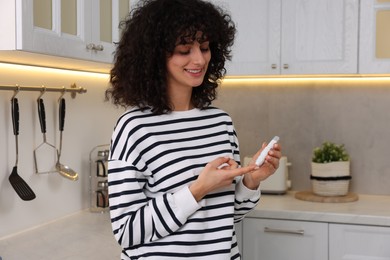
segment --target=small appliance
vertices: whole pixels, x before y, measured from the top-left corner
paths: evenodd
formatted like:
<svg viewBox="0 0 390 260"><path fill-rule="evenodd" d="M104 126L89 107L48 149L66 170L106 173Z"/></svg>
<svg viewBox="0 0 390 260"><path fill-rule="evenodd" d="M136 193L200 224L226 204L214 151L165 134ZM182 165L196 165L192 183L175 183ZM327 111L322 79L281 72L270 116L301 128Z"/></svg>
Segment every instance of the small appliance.
<svg viewBox="0 0 390 260"><path fill-rule="evenodd" d="M269 194L282 195L286 193L289 188L291 188L291 181L289 180L288 167L292 165L292 164L288 161L286 156L282 156L280 160L278 169L277 169L273 175L269 176L266 180L262 181L260 185L262 195L263 194ZM250 162L252 158L248 157L244 157L244 165L248 165Z"/></svg>

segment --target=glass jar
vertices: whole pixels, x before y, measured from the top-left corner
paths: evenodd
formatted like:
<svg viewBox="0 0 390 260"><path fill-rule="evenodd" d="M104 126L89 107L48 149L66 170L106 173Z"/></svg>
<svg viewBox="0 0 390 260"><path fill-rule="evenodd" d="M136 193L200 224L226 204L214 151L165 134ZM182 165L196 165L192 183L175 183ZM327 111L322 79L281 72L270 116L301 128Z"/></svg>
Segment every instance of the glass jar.
<svg viewBox="0 0 390 260"><path fill-rule="evenodd" d="M90 155L90 212L106 212L109 210L108 189L108 167L109 145L98 145L91 150Z"/></svg>

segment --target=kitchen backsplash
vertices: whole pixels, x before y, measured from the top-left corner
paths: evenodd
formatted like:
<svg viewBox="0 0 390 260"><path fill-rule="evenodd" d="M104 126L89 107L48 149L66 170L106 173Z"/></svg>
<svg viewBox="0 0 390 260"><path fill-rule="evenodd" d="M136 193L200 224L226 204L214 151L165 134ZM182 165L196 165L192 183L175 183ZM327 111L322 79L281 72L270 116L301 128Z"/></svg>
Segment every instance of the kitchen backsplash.
<svg viewBox="0 0 390 260"><path fill-rule="evenodd" d="M384 82L372 80L356 80L352 81L335 79L321 82L314 80L290 80L286 79L274 84L265 83L259 86L247 86L242 83L240 87L230 84L226 85L221 89L218 100L215 104L224 109L232 116L240 142L241 157L254 154L263 142L267 142L275 135L280 135L283 153L293 165L289 169L293 190L311 190L309 175L313 148L319 146L325 141L332 141L336 143L344 144L351 157L351 191L359 193L386 195L390 195L390 163L388 150L390 142L390 114L386 111L390 111L390 81Z"/></svg>
<svg viewBox="0 0 390 260"><path fill-rule="evenodd" d="M18 173L28 184L36 194L36 199L29 201L24 201L20 199L10 184L8 178L15 163L15 143L11 121L10 100L14 91L0 91L0 144L0 173L0 237L46 223L89 207L89 153L96 145L109 143L116 120L123 110L115 108L111 103L104 101L104 91L108 85L108 75L100 74L71 72L62 70L38 69L33 67L13 66L0 64L0 71L1 85L15 85L36 86L45 85L49 87L69 87L73 83L88 90L86 94L77 94L76 98L72 99L69 93L65 94L66 104L66 111L61 162L75 170L79 175L79 181L72 181L63 177L57 173L36 175L34 170L33 151L42 141L42 134L40 129L37 108L37 99L40 92L22 91L16 96L19 100L20 115L19 153ZM46 92L43 96L45 103L47 130L47 142L59 145L58 110L58 100L61 93Z"/></svg>
<svg viewBox="0 0 390 260"><path fill-rule="evenodd" d="M293 190L310 190L310 165L312 149L327 140L345 144L351 156L352 191L359 193L390 195L390 161L388 155L390 116L387 112L390 108L390 87L383 84L351 85L335 82L325 86L316 82L294 83L284 82L274 85L260 83L256 86L249 86L245 84L224 84L220 90L218 99L215 104L228 112L233 118L239 137L242 157L254 154L263 142L267 141L275 135L280 135L284 153L292 164L289 170ZM64 178L58 174L36 175L34 172L33 151L42 141L37 113L36 102L39 92L22 92L18 94L20 109L19 163L18 171L22 178L30 185L37 195L35 200L26 202L19 198L9 183L8 177L15 163L15 143L11 123L10 101L13 91L1 91L0 100L1 111L0 116L0 156L1 160L0 195L0 238L49 222L89 207L89 152L97 145L109 142L113 128L118 117L123 111L104 101L104 92L108 84L108 75L70 72L59 70L40 70L28 67L0 65L1 85L18 84L32 86L40 85L55 86L69 85L74 83L85 88L89 91L72 99L69 94L64 95L67 101L63 149L61 160L79 173L80 179L74 182ZM48 142L58 144L59 140L57 108L58 93L46 93L45 98L47 125Z"/></svg>

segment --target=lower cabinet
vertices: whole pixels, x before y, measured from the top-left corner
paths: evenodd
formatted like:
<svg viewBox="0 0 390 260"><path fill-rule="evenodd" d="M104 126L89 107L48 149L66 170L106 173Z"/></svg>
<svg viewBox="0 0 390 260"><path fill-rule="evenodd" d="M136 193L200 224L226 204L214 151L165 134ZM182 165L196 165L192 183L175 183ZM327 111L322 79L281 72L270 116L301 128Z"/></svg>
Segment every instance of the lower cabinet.
<svg viewBox="0 0 390 260"><path fill-rule="evenodd" d="M239 249L239 250L242 254L243 247L242 246L243 240L242 242L243 238L243 221L240 222L235 224L235 230L237 242Z"/></svg>
<svg viewBox="0 0 390 260"><path fill-rule="evenodd" d="M329 234L330 238L329 243L329 254L330 260L346 259L351 260L390 260L390 227L369 226L337 224L329 224Z"/></svg>
<svg viewBox="0 0 390 260"><path fill-rule="evenodd" d="M282 260L286 259L297 260L328 260L328 223L278 220L265 219L245 218L243 224L243 247L242 254L244 260Z"/></svg>
<svg viewBox="0 0 390 260"><path fill-rule="evenodd" d="M247 218L243 220L242 231L242 240L241 251L244 260L284 260L286 259L297 260L390 260L390 227L343 224L337 224L322 222L314 222L251 218Z"/></svg>

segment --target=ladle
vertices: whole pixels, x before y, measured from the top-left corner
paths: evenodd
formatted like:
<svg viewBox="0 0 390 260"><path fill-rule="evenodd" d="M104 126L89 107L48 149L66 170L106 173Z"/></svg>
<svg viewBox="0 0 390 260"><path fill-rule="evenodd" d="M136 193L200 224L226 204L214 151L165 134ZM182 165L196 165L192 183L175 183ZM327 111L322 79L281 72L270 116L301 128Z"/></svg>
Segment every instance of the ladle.
<svg viewBox="0 0 390 260"><path fill-rule="evenodd" d="M60 159L62 150L62 141L64 126L65 117L65 113L66 107L64 98L60 97L59 102L59 121L60 139L60 143L59 150L57 150L57 159L56 168L59 173L64 177L75 181L78 179L78 173L69 167L60 163Z"/></svg>

